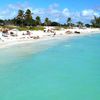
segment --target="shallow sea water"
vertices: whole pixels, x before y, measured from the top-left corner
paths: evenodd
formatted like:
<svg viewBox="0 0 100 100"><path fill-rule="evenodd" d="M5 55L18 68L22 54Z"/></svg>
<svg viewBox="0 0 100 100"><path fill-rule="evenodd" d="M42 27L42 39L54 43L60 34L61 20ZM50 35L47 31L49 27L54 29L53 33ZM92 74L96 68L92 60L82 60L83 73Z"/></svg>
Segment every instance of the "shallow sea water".
<svg viewBox="0 0 100 100"><path fill-rule="evenodd" d="M22 44L3 49L0 49L0 100L100 100L100 37L99 33L94 35L85 36L81 37L77 37L67 40L60 41L56 40L51 41L47 41L35 44L29 43L31 44Z"/></svg>

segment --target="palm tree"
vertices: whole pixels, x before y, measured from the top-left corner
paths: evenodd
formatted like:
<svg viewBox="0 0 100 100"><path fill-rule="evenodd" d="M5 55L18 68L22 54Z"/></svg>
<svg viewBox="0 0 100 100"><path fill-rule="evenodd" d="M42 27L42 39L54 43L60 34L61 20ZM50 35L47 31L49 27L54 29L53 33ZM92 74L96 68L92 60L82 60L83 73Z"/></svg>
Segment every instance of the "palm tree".
<svg viewBox="0 0 100 100"><path fill-rule="evenodd" d="M41 19L38 15L36 18L36 25L41 25Z"/></svg>
<svg viewBox="0 0 100 100"><path fill-rule="evenodd" d="M100 28L100 17L97 17L95 15L93 20L91 20L91 22L93 27L95 27Z"/></svg>
<svg viewBox="0 0 100 100"><path fill-rule="evenodd" d="M47 26L51 25L51 20L50 22L49 18L45 18L45 20L44 24Z"/></svg>
<svg viewBox="0 0 100 100"><path fill-rule="evenodd" d="M32 15L32 13L30 9L27 9L25 13L25 17L24 15L25 19L25 24L29 26L32 25L33 20Z"/></svg>
<svg viewBox="0 0 100 100"><path fill-rule="evenodd" d="M72 20L71 17L68 17L67 22L68 27L70 27L72 23L71 24Z"/></svg>
<svg viewBox="0 0 100 100"><path fill-rule="evenodd" d="M24 11L23 10L19 10L18 13L17 18L23 19L24 15Z"/></svg>
<svg viewBox="0 0 100 100"><path fill-rule="evenodd" d="M23 10L19 10L18 13L17 17L16 18L17 25L21 26L22 25L23 27L24 15L24 11Z"/></svg>
<svg viewBox="0 0 100 100"><path fill-rule="evenodd" d="M25 13L25 19L32 19L32 13L30 9L27 9Z"/></svg>

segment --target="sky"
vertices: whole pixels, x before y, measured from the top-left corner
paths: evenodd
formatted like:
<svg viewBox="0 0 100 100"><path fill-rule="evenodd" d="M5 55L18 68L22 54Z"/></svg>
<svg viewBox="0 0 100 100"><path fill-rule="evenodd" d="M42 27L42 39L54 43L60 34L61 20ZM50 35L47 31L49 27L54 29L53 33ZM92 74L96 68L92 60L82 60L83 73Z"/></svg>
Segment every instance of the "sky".
<svg viewBox="0 0 100 100"><path fill-rule="evenodd" d="M70 17L71 17L73 22L81 21L85 23L89 23L92 18L93 20L93 17L94 15L98 17L100 16L100 0L2 0L2 2L0 4L0 19L10 19L16 17L17 14L19 9L21 9L25 11L27 10L25 9L29 9L31 10L33 14L33 16L34 20L36 16L40 16L42 21L44 21L44 20L47 16L50 20L55 21L62 23L66 23L67 18Z"/></svg>

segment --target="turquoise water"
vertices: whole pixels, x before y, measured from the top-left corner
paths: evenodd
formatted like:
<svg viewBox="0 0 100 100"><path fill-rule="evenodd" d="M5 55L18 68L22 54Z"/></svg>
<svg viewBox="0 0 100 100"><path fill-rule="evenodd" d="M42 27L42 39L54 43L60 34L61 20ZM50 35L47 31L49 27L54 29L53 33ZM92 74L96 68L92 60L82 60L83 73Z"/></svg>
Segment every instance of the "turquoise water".
<svg viewBox="0 0 100 100"><path fill-rule="evenodd" d="M76 37L67 41L65 40L61 41L55 40L51 41L47 41L35 44L29 43L31 44L24 44L3 49L0 50L0 100L100 100L100 35L96 34L96 35L80 37Z"/></svg>

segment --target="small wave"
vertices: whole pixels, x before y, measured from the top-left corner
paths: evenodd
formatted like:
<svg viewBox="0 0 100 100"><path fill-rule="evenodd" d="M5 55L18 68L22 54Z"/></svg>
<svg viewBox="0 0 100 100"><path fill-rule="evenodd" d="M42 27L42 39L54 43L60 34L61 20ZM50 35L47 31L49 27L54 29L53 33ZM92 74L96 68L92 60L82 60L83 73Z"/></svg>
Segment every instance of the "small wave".
<svg viewBox="0 0 100 100"><path fill-rule="evenodd" d="M71 45L63 45L66 47L71 47Z"/></svg>

